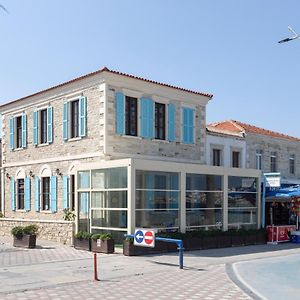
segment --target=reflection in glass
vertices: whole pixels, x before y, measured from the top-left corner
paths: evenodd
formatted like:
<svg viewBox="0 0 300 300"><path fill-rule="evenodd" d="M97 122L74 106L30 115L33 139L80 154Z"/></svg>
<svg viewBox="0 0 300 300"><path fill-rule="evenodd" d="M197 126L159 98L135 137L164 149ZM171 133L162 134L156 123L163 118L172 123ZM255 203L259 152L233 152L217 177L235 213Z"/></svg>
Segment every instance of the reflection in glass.
<svg viewBox="0 0 300 300"><path fill-rule="evenodd" d="M235 193L229 193L228 196L228 207L256 207L257 194L255 193L239 193L233 192Z"/></svg>
<svg viewBox="0 0 300 300"><path fill-rule="evenodd" d="M149 171L143 171L139 170L137 171L136 172L136 188L139 189L146 189L167 190L179 190L179 181L178 174L176 173L159 172Z"/></svg>
<svg viewBox="0 0 300 300"><path fill-rule="evenodd" d="M245 177L229 176L228 179L228 187L229 191L237 191L252 192L256 192L257 190L257 183L256 185L257 179L255 178L249 177Z"/></svg>
<svg viewBox="0 0 300 300"><path fill-rule="evenodd" d="M186 208L220 208L222 207L223 197L223 193L221 192L201 192L196 191L192 192L187 192L186 195Z"/></svg>
<svg viewBox="0 0 300 300"><path fill-rule="evenodd" d="M149 228L164 228L177 227L179 226L178 219L178 210L167 210L159 211L147 210L144 210L140 211L136 211L136 227Z"/></svg>
<svg viewBox="0 0 300 300"><path fill-rule="evenodd" d="M137 191L136 196L136 208L139 209L178 209L179 205L179 192L169 191Z"/></svg>
<svg viewBox="0 0 300 300"><path fill-rule="evenodd" d="M104 189L123 188L127 188L127 170L126 166L121 168L104 169L96 170L92 170L92 188L95 189Z"/></svg>
<svg viewBox="0 0 300 300"><path fill-rule="evenodd" d="M88 214L89 208L89 193L78 193L78 199L79 215L78 230L81 231L89 231L89 218Z"/></svg>
<svg viewBox="0 0 300 300"><path fill-rule="evenodd" d="M92 226L99 227L103 227L122 228L127 228L127 211L111 210L92 210L91 213L91 220Z"/></svg>
<svg viewBox="0 0 300 300"><path fill-rule="evenodd" d="M193 174L192 174L187 174L186 179L186 189L189 191L193 190L204 191L221 191L222 189L222 176L216 175Z"/></svg>
<svg viewBox="0 0 300 300"><path fill-rule="evenodd" d="M187 210L186 215L186 225L187 227L196 226L207 226L212 225L221 226L223 221L222 210L220 209L197 209L193 210Z"/></svg>
<svg viewBox="0 0 300 300"><path fill-rule="evenodd" d="M257 222L257 218L256 209L228 209L228 224L243 223L255 223Z"/></svg>
<svg viewBox="0 0 300 300"><path fill-rule="evenodd" d="M78 185L79 189L86 189L90 187L90 172L88 171L79 171L78 174Z"/></svg>
<svg viewBox="0 0 300 300"><path fill-rule="evenodd" d="M127 191L104 191L102 192L92 192L92 208L127 208Z"/></svg>

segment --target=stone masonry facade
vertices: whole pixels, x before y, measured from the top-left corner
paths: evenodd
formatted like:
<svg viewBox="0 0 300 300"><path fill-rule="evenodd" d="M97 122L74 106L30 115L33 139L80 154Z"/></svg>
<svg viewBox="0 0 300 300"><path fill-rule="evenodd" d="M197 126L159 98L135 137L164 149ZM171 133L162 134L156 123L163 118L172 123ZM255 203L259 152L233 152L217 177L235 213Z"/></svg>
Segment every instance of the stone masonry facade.
<svg viewBox="0 0 300 300"><path fill-rule="evenodd" d="M62 184L62 175L75 175L74 167L87 163L98 163L105 160L132 157L154 158L173 161L186 161L205 164L206 112L206 105L211 97L176 89L120 75L97 72L58 86L9 103L1 106L3 135L2 144L2 190L1 194L4 200L4 204L2 208L5 218L14 219L14 225L31 220L37 220L41 225L41 235L51 239L50 233L53 229L54 238L64 243L70 243L71 239L67 238L71 229L65 228L67 236L56 235L57 226L66 227L68 223L63 223ZM116 134L116 109L115 98L116 92L121 90L126 95L140 97L146 96L152 98L154 102L173 103L176 108L176 140L172 142L157 140L149 140L137 137L120 136ZM63 102L76 100L81 96L86 97L87 108L86 119L86 136L63 141ZM36 212L34 205L34 176L40 177L44 169L48 169L52 176L57 176L57 212L43 211ZM49 144L33 145L33 112L48 108L49 105L53 108L53 142ZM30 211L20 210L12 211L11 200L10 180L17 177L20 172L30 179ZM9 150L10 128L10 118L20 116L24 112L27 117L27 148ZM181 132L182 124L181 107L186 105L195 109L195 144L188 145L181 143ZM1 218L2 234L9 233L13 221Z"/></svg>
<svg viewBox="0 0 300 300"><path fill-rule="evenodd" d="M28 219L24 220L22 219L18 219L0 218L0 236L11 236L11 228L18 226L27 226L33 224L39 225L38 226L37 240L40 236L41 239L46 240L57 242L68 245L72 245L73 243L74 227L74 223L69 221L57 221L33 220Z"/></svg>
<svg viewBox="0 0 300 300"><path fill-rule="evenodd" d="M262 150L262 168L263 172L271 172L271 167L270 158L271 152L276 152L277 164L277 169L281 174L281 179L290 181L294 180L300 182L300 161L299 157L300 149L300 142L290 140L286 139L275 138L270 136L248 133L247 132L246 138L247 168L256 169L256 150ZM295 174L290 173L289 165L289 161L290 155L295 155Z"/></svg>

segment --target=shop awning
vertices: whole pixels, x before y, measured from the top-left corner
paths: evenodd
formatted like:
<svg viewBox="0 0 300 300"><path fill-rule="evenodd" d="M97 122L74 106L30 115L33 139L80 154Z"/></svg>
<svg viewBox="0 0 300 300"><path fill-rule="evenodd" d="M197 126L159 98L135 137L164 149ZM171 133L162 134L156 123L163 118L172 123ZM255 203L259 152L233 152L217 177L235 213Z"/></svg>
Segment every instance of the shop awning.
<svg viewBox="0 0 300 300"><path fill-rule="evenodd" d="M287 187L289 188L283 188L276 190L271 190L266 192L266 201L289 201L291 197L296 196L300 197L300 185L296 185L298 186Z"/></svg>

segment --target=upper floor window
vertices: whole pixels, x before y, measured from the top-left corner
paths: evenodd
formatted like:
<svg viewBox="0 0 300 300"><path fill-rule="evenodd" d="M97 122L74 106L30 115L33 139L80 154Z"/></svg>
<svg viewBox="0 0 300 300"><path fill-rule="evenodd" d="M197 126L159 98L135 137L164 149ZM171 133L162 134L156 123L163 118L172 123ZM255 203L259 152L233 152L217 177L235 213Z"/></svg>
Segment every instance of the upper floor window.
<svg viewBox="0 0 300 300"><path fill-rule="evenodd" d="M163 140L168 139L168 141L172 142L176 141L176 107L173 103L165 104L156 103L150 98L145 97L137 98L125 96L123 92L117 92L115 100L116 126L115 128L118 135L140 136L147 139L159 139ZM185 120L184 118L185 123L183 125L185 129L183 131L186 135L183 142L190 143L194 143L194 110L190 110L193 112L187 116L184 114ZM169 130L165 130L167 126Z"/></svg>
<svg viewBox="0 0 300 300"><path fill-rule="evenodd" d="M191 144L195 143L195 118L195 110L191 108L183 107L182 110L182 142L186 144Z"/></svg>
<svg viewBox="0 0 300 300"><path fill-rule="evenodd" d="M86 105L87 105L86 97L80 97L79 99L71 100L73 101L64 102L63 109L63 139L66 140L74 138L82 137L86 136L87 127L86 123L87 109Z"/></svg>
<svg viewBox="0 0 300 300"><path fill-rule="evenodd" d="M240 166L240 152L236 151L232 151L232 167L235 168L239 168Z"/></svg>
<svg viewBox="0 0 300 300"><path fill-rule="evenodd" d="M166 130L166 109L165 104L159 103L155 103L155 139L165 140L166 136L165 132Z"/></svg>
<svg viewBox="0 0 300 300"><path fill-rule="evenodd" d="M295 156L293 153L291 156L290 154L289 161L289 170L290 174L294 174L293 175L295 174Z"/></svg>
<svg viewBox="0 0 300 300"><path fill-rule="evenodd" d="M33 143L34 145L51 143L53 142L53 110L52 106L49 106L49 107L35 111L33 113Z"/></svg>
<svg viewBox="0 0 300 300"><path fill-rule="evenodd" d="M277 172L277 156L276 152L271 152L270 159L270 171L273 172Z"/></svg>
<svg viewBox="0 0 300 300"><path fill-rule="evenodd" d="M256 150L256 169L261 170L262 168L262 150Z"/></svg>
<svg viewBox="0 0 300 300"><path fill-rule="evenodd" d="M221 150L219 149L213 149L213 161L212 161L214 166L221 166Z"/></svg>
<svg viewBox="0 0 300 300"><path fill-rule="evenodd" d="M137 103L137 98L130 97L126 96L125 99L125 134L128 135L133 136L137 136L138 132L137 131L138 110Z"/></svg>
<svg viewBox="0 0 300 300"><path fill-rule="evenodd" d="M22 115L10 118L9 131L10 129L10 150L12 150L16 148L26 148L27 144L27 117L25 113L22 114Z"/></svg>

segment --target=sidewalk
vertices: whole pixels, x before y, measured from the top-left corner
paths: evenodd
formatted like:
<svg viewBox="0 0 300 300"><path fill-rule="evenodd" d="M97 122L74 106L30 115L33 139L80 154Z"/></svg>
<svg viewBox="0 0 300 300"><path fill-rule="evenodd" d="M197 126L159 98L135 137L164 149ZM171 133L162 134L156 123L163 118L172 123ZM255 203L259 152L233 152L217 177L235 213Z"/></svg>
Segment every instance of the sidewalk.
<svg viewBox="0 0 300 300"><path fill-rule="evenodd" d="M179 270L177 253L138 257L126 257L121 254L114 254L110 255L98 254L98 271L101 282L93 282L93 266L92 253L76 250L70 247L42 241L37 249L26 250L13 248L7 243L11 240L0 238L0 299L62 299L66 298L79 299L83 297L87 299L128 299L132 298L139 299L251 299L245 293L230 280L226 272L226 265L235 262L273 256L280 256L300 253L299 247L289 244L274 246L267 245L186 252L184 259L184 270Z"/></svg>

